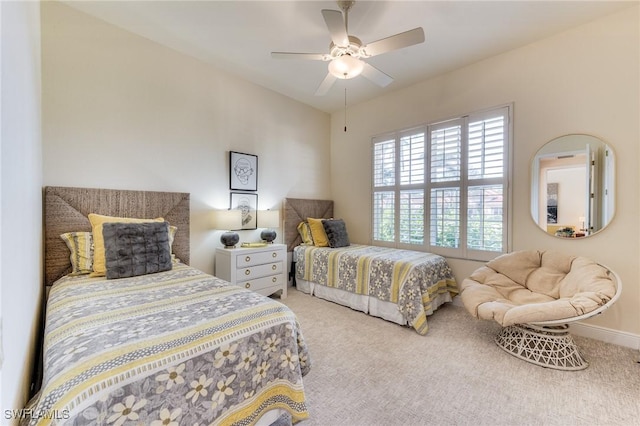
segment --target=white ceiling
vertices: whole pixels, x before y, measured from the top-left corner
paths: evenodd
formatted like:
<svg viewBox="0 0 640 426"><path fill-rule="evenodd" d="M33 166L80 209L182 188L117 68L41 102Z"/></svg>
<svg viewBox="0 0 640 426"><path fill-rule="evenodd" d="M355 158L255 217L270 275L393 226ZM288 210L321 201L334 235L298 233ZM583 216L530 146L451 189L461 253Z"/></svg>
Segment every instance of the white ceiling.
<svg viewBox="0 0 640 426"><path fill-rule="evenodd" d="M344 107L346 86L349 105L359 103L437 75L504 52L637 4L638 0L624 1L357 1L349 13L349 34L357 36L364 44L418 27L424 27L426 43L379 55L366 61L393 77L396 81L382 89L363 77L338 81L325 96L314 96L315 91L327 73L327 62L271 59L270 51L283 51L313 53L328 53L330 37L321 13L322 9L340 10L335 1L112 1L64 1L68 5L159 43L212 64L218 68L327 112L334 112Z"/></svg>

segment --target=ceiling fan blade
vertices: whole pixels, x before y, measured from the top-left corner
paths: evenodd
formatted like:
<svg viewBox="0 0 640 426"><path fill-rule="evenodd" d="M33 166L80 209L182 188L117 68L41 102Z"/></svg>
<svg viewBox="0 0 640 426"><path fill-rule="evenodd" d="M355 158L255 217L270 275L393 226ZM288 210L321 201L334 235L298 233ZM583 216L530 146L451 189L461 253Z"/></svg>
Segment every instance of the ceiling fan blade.
<svg viewBox="0 0 640 426"><path fill-rule="evenodd" d="M345 47L349 45L349 40L342 12L340 11L323 9L322 14L323 16L333 42L336 46Z"/></svg>
<svg viewBox="0 0 640 426"><path fill-rule="evenodd" d="M331 59L330 55L326 54L314 53L304 53L282 52L271 52L271 57L275 59L293 59L312 60L327 61Z"/></svg>
<svg viewBox="0 0 640 426"><path fill-rule="evenodd" d="M393 78L371 65L363 61L364 67L362 73L363 76L381 87L385 87L389 85L389 84L393 82Z"/></svg>
<svg viewBox="0 0 640 426"><path fill-rule="evenodd" d="M388 37L368 44L363 49L366 53L366 57L370 57L391 51L421 43L425 41L425 37L423 28L419 27L414 29Z"/></svg>
<svg viewBox="0 0 640 426"><path fill-rule="evenodd" d="M318 88L315 94L317 96L321 96L325 95L332 86L337 79L337 77L336 77L330 73L329 72L323 81Z"/></svg>

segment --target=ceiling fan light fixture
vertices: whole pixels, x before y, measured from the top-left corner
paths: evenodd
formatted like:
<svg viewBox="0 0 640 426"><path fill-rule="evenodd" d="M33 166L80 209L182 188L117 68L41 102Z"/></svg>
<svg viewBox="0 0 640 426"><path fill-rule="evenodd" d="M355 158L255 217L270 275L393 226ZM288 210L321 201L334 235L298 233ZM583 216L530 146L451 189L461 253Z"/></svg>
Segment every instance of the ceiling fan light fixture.
<svg viewBox="0 0 640 426"><path fill-rule="evenodd" d="M329 72L336 77L342 79L350 79L356 77L363 71L364 63L360 60L348 54L344 54L334 59L329 63L328 68Z"/></svg>

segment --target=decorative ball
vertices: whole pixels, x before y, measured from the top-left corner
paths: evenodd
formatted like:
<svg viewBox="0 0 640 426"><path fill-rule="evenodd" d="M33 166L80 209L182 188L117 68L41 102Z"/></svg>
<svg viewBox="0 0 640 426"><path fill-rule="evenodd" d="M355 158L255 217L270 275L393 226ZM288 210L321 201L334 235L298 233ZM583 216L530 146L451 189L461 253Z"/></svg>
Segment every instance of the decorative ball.
<svg viewBox="0 0 640 426"><path fill-rule="evenodd" d="M229 231L224 233L223 233L220 238L221 243L224 244L225 248L235 248L235 246L239 241L239 236L238 234L234 232Z"/></svg>
<svg viewBox="0 0 640 426"><path fill-rule="evenodd" d="M270 243L274 241L276 237L276 233L275 231L270 229L266 229L261 232L261 239L265 241Z"/></svg>

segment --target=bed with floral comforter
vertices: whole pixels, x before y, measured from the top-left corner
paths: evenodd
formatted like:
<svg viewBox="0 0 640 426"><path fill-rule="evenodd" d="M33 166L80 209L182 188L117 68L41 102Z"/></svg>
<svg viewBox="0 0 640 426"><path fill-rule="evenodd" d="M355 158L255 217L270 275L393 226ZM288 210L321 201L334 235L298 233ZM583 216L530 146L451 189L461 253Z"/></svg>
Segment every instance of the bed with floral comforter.
<svg viewBox="0 0 640 426"><path fill-rule="evenodd" d="M354 299L348 294L353 294L375 299L388 305L392 304L400 319L394 321L412 326L420 335L428 332L427 317L443 303L450 300L459 291L452 271L444 257L430 253L356 244L344 247L335 248L300 245L294 248L293 255L296 271L296 280L313 283L315 285L344 292L347 302ZM350 307L370 313L371 302L367 302L367 307L361 309L355 306ZM341 303L339 298L331 300Z"/></svg>
<svg viewBox="0 0 640 426"><path fill-rule="evenodd" d="M98 424L107 425L138 424L155 425L170 424L197 424L242 425L255 424L268 410L279 409L288 412L294 421L308 417L302 378L311 369L307 348L295 316L287 307L274 300L235 286L180 263L166 272L119 279L91 278L87 276L65 277L53 284L47 306L44 352L44 377L41 389L27 407L29 424Z"/></svg>

